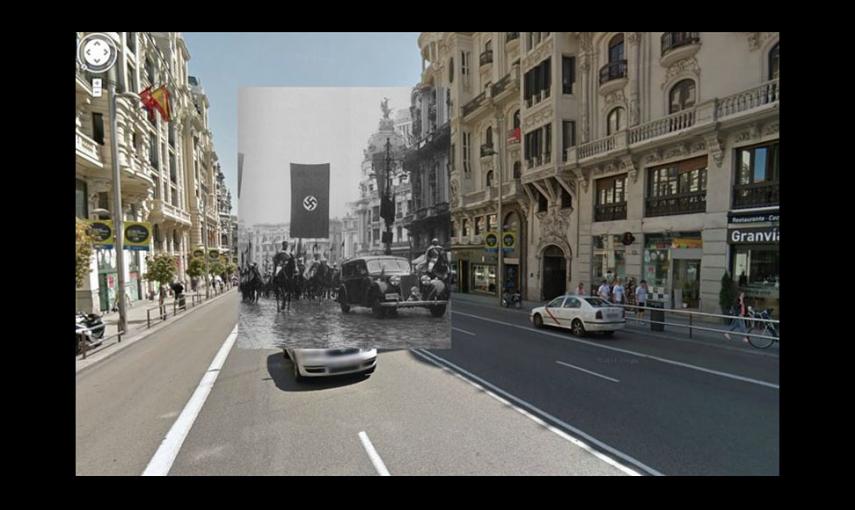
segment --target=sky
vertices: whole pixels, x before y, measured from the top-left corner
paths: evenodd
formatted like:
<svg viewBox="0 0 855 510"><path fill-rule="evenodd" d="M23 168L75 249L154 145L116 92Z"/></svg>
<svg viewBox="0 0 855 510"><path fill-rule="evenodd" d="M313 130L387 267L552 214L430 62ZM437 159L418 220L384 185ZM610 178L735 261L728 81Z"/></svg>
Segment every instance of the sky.
<svg viewBox="0 0 855 510"><path fill-rule="evenodd" d="M183 32L190 53L189 74L198 78L209 99L209 126L213 133L214 147L226 178L226 185L232 193L233 214L238 214L237 192L238 112L239 89L243 87L413 87L419 82L421 71L421 59L417 41L419 33L209 33ZM376 114L372 124L375 128L381 114L378 101L373 105ZM392 111L410 106L390 99Z"/></svg>
<svg viewBox="0 0 855 510"><path fill-rule="evenodd" d="M411 87L248 87L241 89L239 103L239 135L238 150L245 155L242 180L240 220L249 225L260 223L281 223L290 221L290 163L313 164L330 163L330 217L343 217L347 211L346 204L359 198L358 184L362 176L361 167L369 137L378 130L382 113L380 104L387 97L393 114L399 108L409 104Z"/></svg>

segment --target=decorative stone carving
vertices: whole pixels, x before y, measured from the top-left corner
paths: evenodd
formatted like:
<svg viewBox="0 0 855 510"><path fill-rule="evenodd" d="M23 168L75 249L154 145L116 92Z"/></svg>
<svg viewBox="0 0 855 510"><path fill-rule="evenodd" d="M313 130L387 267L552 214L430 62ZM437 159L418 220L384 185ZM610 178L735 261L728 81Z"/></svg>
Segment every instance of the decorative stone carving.
<svg viewBox="0 0 855 510"><path fill-rule="evenodd" d="M773 36L774 32L748 32L749 49L752 51L756 50L761 47L766 40Z"/></svg>
<svg viewBox="0 0 855 510"><path fill-rule="evenodd" d="M607 108L613 104L619 102L625 102L625 97L622 90L617 90L617 91L607 94L605 101L605 108Z"/></svg>
<svg viewBox="0 0 855 510"><path fill-rule="evenodd" d="M527 70L531 67L537 64L547 56L552 54L553 40L554 39L550 38L545 42L544 42L539 46L524 59L523 64L524 68Z"/></svg>
<svg viewBox="0 0 855 510"><path fill-rule="evenodd" d="M590 32L582 32L580 35L580 43L582 48L584 52L591 52L593 46L592 44L593 34Z"/></svg>
<svg viewBox="0 0 855 510"><path fill-rule="evenodd" d="M652 152L646 156L645 161L648 164L655 163L662 160L662 155L661 150L657 150L653 152Z"/></svg>
<svg viewBox="0 0 855 510"><path fill-rule="evenodd" d="M457 179L452 179L450 183L451 193L451 200L453 204L457 204L458 202L458 192L459 184Z"/></svg>
<svg viewBox="0 0 855 510"><path fill-rule="evenodd" d="M627 38L630 45L638 45L640 42L641 36L641 32L629 32Z"/></svg>
<svg viewBox="0 0 855 510"><path fill-rule="evenodd" d="M735 143L738 143L746 141L751 139L752 138L751 133L749 130L744 130L737 135L735 139Z"/></svg>
<svg viewBox="0 0 855 510"><path fill-rule="evenodd" d="M774 134L779 132L779 123L777 122L772 122L774 123L767 124L762 132L766 135Z"/></svg>
<svg viewBox="0 0 855 510"><path fill-rule="evenodd" d="M664 90L665 85L675 77L682 74L692 75L696 78L699 78L700 72L700 68L696 58L692 57L692 58L683 59L673 64L668 68L665 81L661 86Z"/></svg>
<svg viewBox="0 0 855 510"><path fill-rule="evenodd" d="M589 130L588 115L586 111L584 111L581 116L581 124L582 138L583 142L589 142Z"/></svg>
<svg viewBox="0 0 855 510"><path fill-rule="evenodd" d="M706 149L706 145L704 141L699 141L695 143L695 144L692 148L692 152L698 152L703 151Z"/></svg>
<svg viewBox="0 0 855 510"><path fill-rule="evenodd" d="M527 129L538 127L552 120L553 114L553 110L550 103L544 102L545 104L543 108L539 108L532 113L527 114L524 118L523 123L523 127Z"/></svg>
<svg viewBox="0 0 855 510"><path fill-rule="evenodd" d="M639 174L637 166L634 160L630 157L625 157L621 159L620 167L622 171L627 172L633 183L637 182L638 174Z"/></svg>
<svg viewBox="0 0 855 510"><path fill-rule="evenodd" d="M721 167L722 162L724 153L721 142L714 133L706 136L705 139L705 144L717 167Z"/></svg>
<svg viewBox="0 0 855 510"><path fill-rule="evenodd" d="M632 99L629 110L630 116L630 125L634 126L639 124L640 120L640 107L638 99Z"/></svg>

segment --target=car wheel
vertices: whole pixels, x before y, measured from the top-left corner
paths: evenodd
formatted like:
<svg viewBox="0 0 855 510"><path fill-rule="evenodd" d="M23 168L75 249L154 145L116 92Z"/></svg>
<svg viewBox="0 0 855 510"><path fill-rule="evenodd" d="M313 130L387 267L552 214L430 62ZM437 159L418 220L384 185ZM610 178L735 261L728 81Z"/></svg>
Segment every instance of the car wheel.
<svg viewBox="0 0 855 510"><path fill-rule="evenodd" d="M445 315L446 309L446 305L440 305L436 306L433 306L429 309L433 317L441 317Z"/></svg>
<svg viewBox="0 0 855 510"><path fill-rule="evenodd" d="M573 335L576 336L581 337L585 335L585 330L581 320L575 319L572 323L571 330Z"/></svg>
<svg viewBox="0 0 855 510"><path fill-rule="evenodd" d="M543 327L543 320L540 314L535 314L533 318L534 327L539 329Z"/></svg>

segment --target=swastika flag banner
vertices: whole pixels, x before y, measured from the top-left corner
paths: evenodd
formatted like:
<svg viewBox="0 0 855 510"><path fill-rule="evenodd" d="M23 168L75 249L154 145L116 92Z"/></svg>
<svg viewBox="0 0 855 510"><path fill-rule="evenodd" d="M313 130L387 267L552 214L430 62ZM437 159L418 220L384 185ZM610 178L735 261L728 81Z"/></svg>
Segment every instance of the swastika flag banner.
<svg viewBox="0 0 855 510"><path fill-rule="evenodd" d="M329 163L321 164L300 164L290 163L291 179L291 201L290 238L327 238L329 234L329 201L330 167Z"/></svg>

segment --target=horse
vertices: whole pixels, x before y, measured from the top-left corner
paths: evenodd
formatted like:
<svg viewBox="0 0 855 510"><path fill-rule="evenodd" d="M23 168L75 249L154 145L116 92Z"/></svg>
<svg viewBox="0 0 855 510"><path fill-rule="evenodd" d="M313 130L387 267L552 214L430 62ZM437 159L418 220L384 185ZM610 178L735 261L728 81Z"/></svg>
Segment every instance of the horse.
<svg viewBox="0 0 855 510"><path fill-rule="evenodd" d="M248 301L251 303L256 303L263 287L263 280L258 270L253 268L241 273L241 280L240 289L244 301Z"/></svg>
<svg viewBox="0 0 855 510"><path fill-rule="evenodd" d="M289 256L284 264L279 267L278 271L272 279L273 287L277 302L277 312L290 307L292 299L294 293L295 283L296 262L293 256Z"/></svg>

